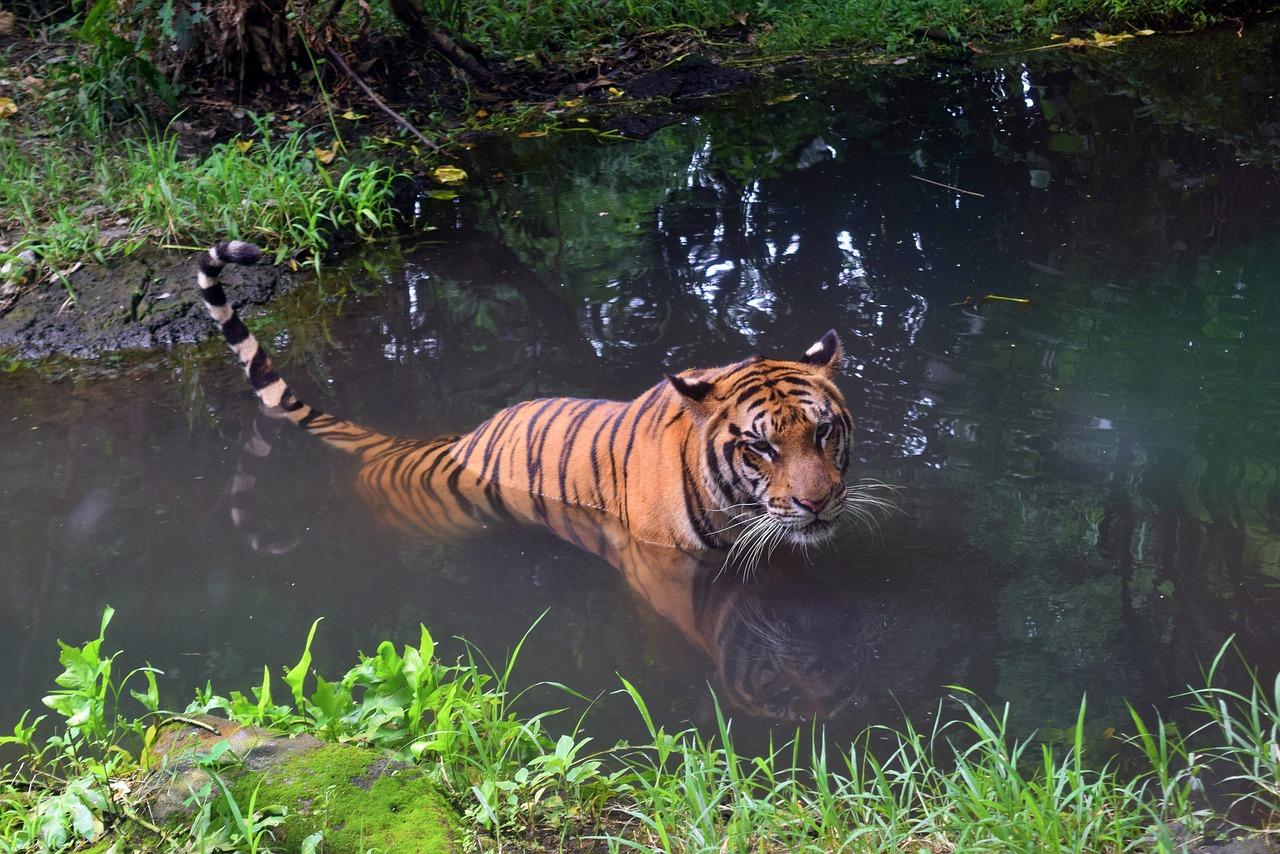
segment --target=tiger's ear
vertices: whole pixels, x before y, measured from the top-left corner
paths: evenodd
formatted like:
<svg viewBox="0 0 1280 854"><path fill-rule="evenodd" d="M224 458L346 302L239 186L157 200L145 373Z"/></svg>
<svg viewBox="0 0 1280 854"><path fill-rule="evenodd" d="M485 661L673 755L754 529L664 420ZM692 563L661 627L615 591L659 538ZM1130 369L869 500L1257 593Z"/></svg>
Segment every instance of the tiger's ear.
<svg viewBox="0 0 1280 854"><path fill-rule="evenodd" d="M799 361L819 369L828 376L834 376L838 371L843 355L843 348L835 330L831 329L825 333L822 338L807 349Z"/></svg>
<svg viewBox="0 0 1280 854"><path fill-rule="evenodd" d="M683 377L669 373L665 375L667 380L680 396L685 407L696 415L701 415L705 413L707 405L707 399L714 387L714 383L698 379Z"/></svg>

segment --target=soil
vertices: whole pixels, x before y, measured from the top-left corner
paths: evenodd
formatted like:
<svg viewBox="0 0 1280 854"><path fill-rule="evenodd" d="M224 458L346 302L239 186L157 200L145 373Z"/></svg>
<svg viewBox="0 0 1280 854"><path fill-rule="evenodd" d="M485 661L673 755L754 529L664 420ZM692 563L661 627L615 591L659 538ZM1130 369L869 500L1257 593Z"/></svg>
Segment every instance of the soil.
<svg viewBox="0 0 1280 854"><path fill-rule="evenodd" d="M49 280L23 292L0 320L0 346L22 359L35 359L54 354L90 359L111 351L164 348L203 341L216 332L200 300L195 282L196 256L156 252L104 265L87 266L67 276L67 285ZM237 308L265 304L296 286L302 277L273 266L246 268L229 267L222 275L230 285L227 290Z"/></svg>

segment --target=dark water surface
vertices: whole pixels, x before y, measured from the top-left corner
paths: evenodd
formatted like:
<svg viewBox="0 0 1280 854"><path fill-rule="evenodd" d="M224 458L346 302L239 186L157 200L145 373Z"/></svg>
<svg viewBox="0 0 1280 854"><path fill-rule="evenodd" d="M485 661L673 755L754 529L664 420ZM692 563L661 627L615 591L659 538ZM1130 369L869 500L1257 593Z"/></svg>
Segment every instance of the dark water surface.
<svg viewBox="0 0 1280 854"><path fill-rule="evenodd" d="M851 531L804 563L780 557L756 582L629 584L611 565L541 531L493 528L468 541L439 542L389 531L353 496L350 461L304 436L285 431L255 473L248 526L232 525L228 490L254 422L254 401L226 353L178 354L117 375L55 382L18 372L0 385L0 661L5 662L0 724L36 703L57 671L55 638L90 638L106 602L119 610L107 642L163 669L171 704L209 678L224 691L257 683L263 665L293 664L311 620L324 615L316 661L331 676L381 639L414 640L421 621L440 639L459 634L500 659L543 611L517 671L523 682L554 678L591 695L633 680L665 723L711 724L710 684L753 741L779 722L823 714L838 733L897 719L899 706L923 721L952 683L1011 704L1019 730L1070 725L1085 691L1096 727L1124 724L1124 699L1163 707L1230 634L1269 677L1280 665L1280 100L1280 52L1275 28L1158 42L1070 57L1047 52L924 69L829 69L718 105L635 143L599 142L586 133L481 145L472 172L502 174L453 201L423 200L423 219L439 228L366 253L267 326L283 373L308 401L385 431L423 437L470 428L504 404L545 395L633 397L672 369L722 363L750 354L795 355L835 325L850 356L843 384L861 439L852 474L901 483L904 513L886 520L878 537ZM636 734L637 716L617 699L603 703L588 728L599 737ZM915 175L982 194L958 194L914 179Z"/></svg>

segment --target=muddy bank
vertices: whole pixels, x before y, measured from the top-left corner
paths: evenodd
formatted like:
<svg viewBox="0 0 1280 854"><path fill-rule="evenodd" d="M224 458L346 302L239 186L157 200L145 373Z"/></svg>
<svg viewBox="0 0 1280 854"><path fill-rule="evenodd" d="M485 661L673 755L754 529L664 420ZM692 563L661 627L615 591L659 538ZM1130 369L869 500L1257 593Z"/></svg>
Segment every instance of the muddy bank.
<svg viewBox="0 0 1280 854"><path fill-rule="evenodd" d="M0 349L26 360L57 354L79 358L93 358L112 351L154 349L204 341L216 332L200 301L195 281L196 265L193 253L164 253L157 251L101 265L85 266L66 277L66 283L48 280L20 293L0 319ZM263 305L298 286L304 277L268 265L254 268L229 267L224 274L230 296L237 307Z"/></svg>

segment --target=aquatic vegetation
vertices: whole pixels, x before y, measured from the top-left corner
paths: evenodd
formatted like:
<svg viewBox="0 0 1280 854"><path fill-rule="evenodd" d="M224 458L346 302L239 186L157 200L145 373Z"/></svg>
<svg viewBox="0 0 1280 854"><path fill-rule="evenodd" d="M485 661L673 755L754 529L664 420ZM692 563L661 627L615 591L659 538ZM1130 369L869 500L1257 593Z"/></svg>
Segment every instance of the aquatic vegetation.
<svg viewBox="0 0 1280 854"><path fill-rule="evenodd" d="M101 644L112 611L106 610L98 637L79 647L62 645L60 686L44 701L61 719L47 736L52 721L26 716L0 743L21 747L24 756L5 770L0 796L0 851L59 849L147 832L160 848L270 850L273 829L288 821L259 777L207 787L189 824L169 831L148 822L135 785L146 775L147 751L165 719L215 710L244 724L318 735L331 742L374 746L418 765L463 812L476 835L543 848L571 838L593 839L613 851L885 850L911 845L936 850L1032 850L1118 851L1144 847L1173 852L1177 834L1209 835L1270 827L1280 818L1280 678L1272 691L1255 676L1243 692L1215 686L1228 645L1207 668L1204 687L1188 690L1195 726L1184 735L1169 721L1148 722L1135 710L1132 736L1092 732L1082 699L1075 725L1059 741L1011 735L1008 708L991 709L960 688L927 731L906 723L874 726L850 744L832 745L817 726L760 756L738 752L731 721L717 704L713 734L668 730L656 720L634 684L620 682L646 726L648 743L593 748L582 717L572 720L555 711L523 717L512 709L518 645L499 669L474 652L452 665L439 661L429 631L401 650L386 641L335 682L311 670L312 629L299 661L281 677L293 703L276 702L268 670L258 688L222 696L207 687L178 715L162 711L152 669L140 668L116 680ZM1210 811L1196 795L1208 783L1230 799L1231 813ZM122 710L123 690L138 675L147 687L130 693L144 714ZM306 838L312 850L324 839L319 831Z"/></svg>

